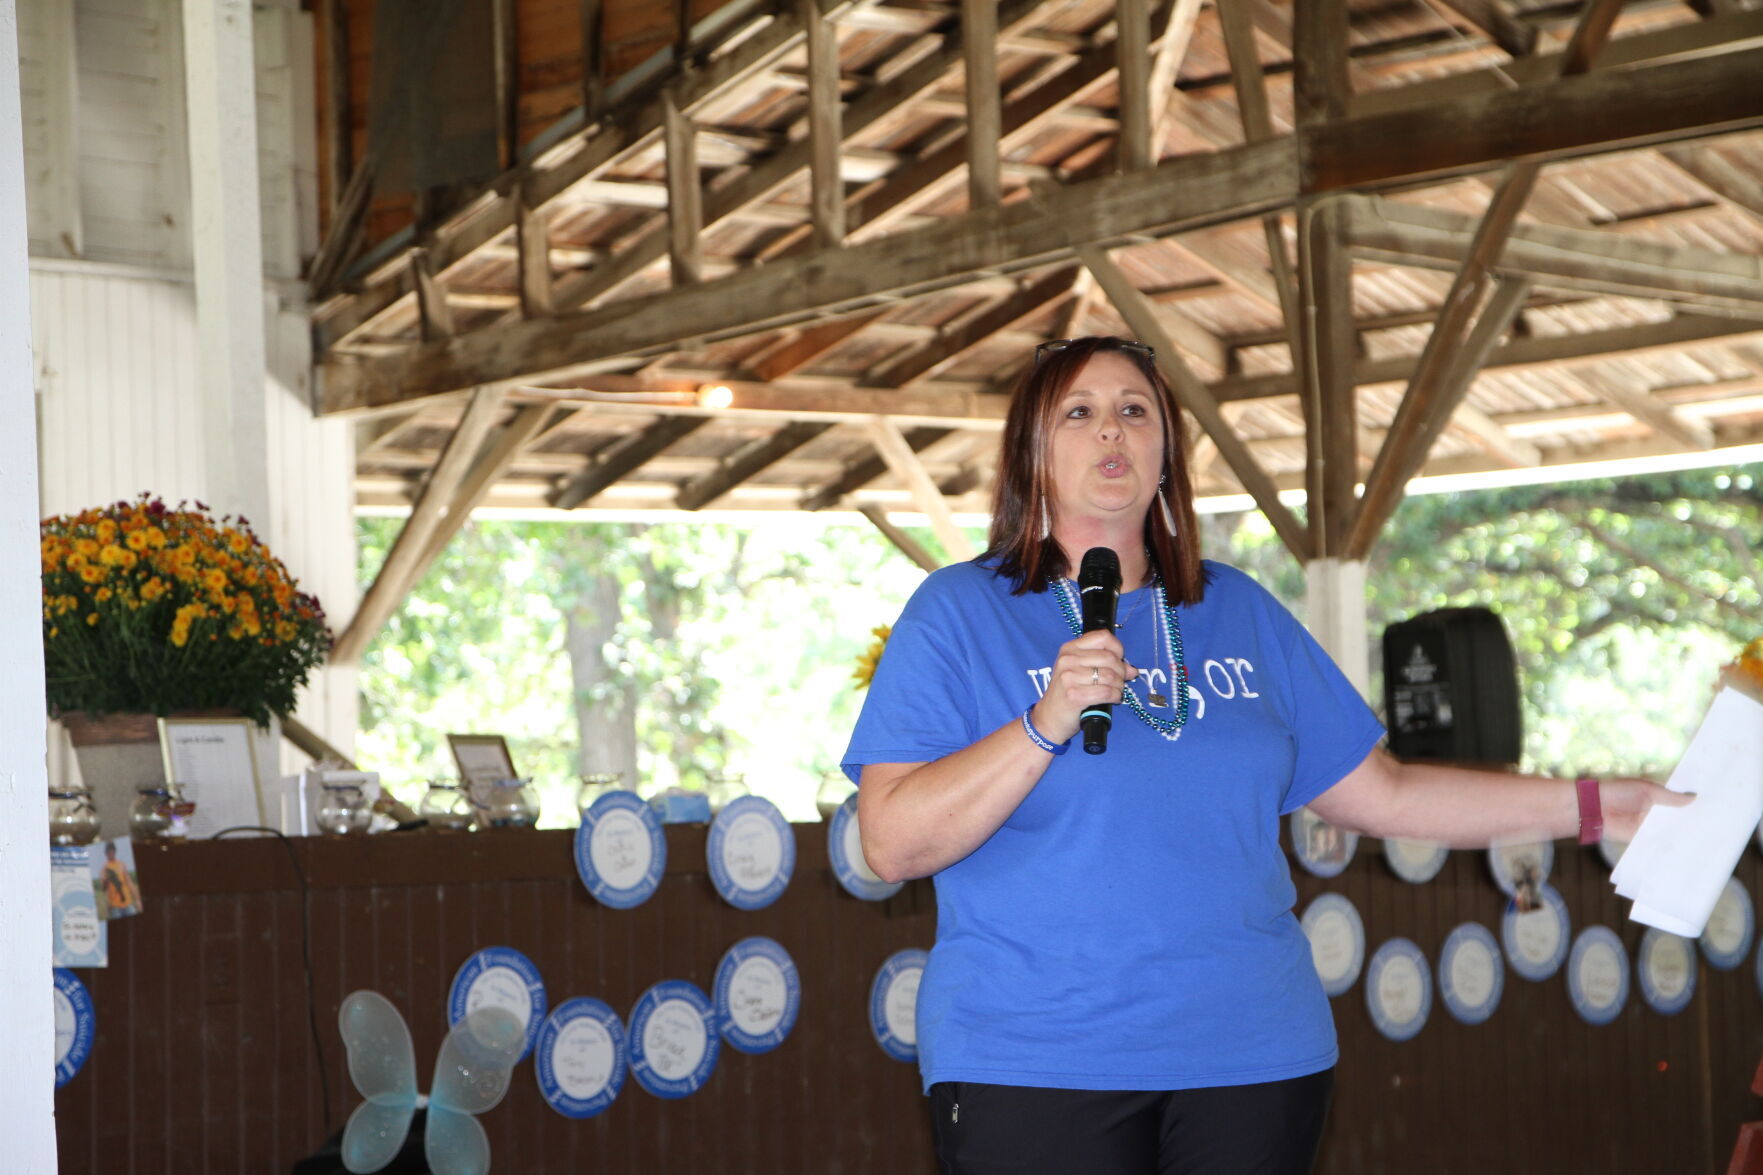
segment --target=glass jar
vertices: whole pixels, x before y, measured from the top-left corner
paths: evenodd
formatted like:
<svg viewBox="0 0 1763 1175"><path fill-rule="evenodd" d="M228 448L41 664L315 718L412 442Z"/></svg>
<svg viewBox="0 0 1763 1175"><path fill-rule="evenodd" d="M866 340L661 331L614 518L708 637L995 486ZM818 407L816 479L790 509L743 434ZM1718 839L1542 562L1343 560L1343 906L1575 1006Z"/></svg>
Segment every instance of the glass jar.
<svg viewBox="0 0 1763 1175"><path fill-rule="evenodd" d="M160 781L138 784L136 797L131 804L129 819L131 835L134 839L149 841L184 838L189 833L188 820L195 810L194 802L187 800L179 784Z"/></svg>
<svg viewBox="0 0 1763 1175"><path fill-rule="evenodd" d="M474 820L471 802L458 783L450 779L437 778L428 780L427 788L416 809L418 817L425 820L429 828L440 831L461 832L472 828Z"/></svg>
<svg viewBox="0 0 1763 1175"><path fill-rule="evenodd" d="M495 780L487 790L485 800L478 813L480 824L487 829L513 829L530 828L537 824L539 805L530 788L531 777Z"/></svg>
<svg viewBox="0 0 1763 1175"><path fill-rule="evenodd" d="M725 772L712 777L706 789L706 795L712 815L718 813L732 801L750 793L742 774Z"/></svg>
<svg viewBox="0 0 1763 1175"><path fill-rule="evenodd" d="M623 772L606 772L604 773L585 773L579 776L577 807L579 812L584 813L602 796L611 792L623 789Z"/></svg>
<svg viewBox="0 0 1763 1175"><path fill-rule="evenodd" d="M323 833L340 836L362 834L367 831L373 816L371 804L362 786L350 782L322 783L320 800L314 819L316 825Z"/></svg>
<svg viewBox="0 0 1763 1175"><path fill-rule="evenodd" d="M53 786L49 789L49 831L51 845L88 845L98 838L101 823L90 793L84 784L69 784Z"/></svg>
<svg viewBox="0 0 1763 1175"><path fill-rule="evenodd" d="M823 821L830 821L848 797L856 791L856 787L842 771L832 771L824 775L816 795L816 806Z"/></svg>

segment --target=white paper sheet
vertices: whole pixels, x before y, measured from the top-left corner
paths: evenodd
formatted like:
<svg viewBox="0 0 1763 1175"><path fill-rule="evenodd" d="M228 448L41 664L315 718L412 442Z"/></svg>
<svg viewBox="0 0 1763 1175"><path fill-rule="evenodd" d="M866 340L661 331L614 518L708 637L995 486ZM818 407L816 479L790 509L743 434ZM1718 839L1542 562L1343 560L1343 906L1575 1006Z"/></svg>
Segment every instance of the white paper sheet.
<svg viewBox="0 0 1763 1175"><path fill-rule="evenodd" d="M1630 918L1688 938L1699 937L1742 853L1763 816L1763 704L1731 688L1721 689L1666 786L1675 791L1696 793L1697 798L1686 807L1653 807L1611 875L1618 894L1634 901Z"/></svg>

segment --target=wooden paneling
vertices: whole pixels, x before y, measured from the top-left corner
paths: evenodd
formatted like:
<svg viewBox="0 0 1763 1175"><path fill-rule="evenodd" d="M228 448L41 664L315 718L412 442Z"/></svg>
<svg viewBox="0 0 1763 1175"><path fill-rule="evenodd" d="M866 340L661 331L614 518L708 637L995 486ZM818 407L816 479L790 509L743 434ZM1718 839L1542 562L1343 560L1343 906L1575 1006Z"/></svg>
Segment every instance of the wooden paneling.
<svg viewBox="0 0 1763 1175"><path fill-rule="evenodd" d="M866 1003L872 973L893 950L931 944L935 906L929 883L913 883L888 903L859 903L842 892L828 870L822 825L797 825L798 872L784 897L766 911L736 912L716 898L704 869L705 829L669 828L669 867L659 894L632 912L597 907L574 876L569 832L442 837L417 833L362 842L294 841L309 882L314 985L330 1096L325 1104L305 1019L300 893L282 844L244 841L139 851L147 914L112 928L110 968L82 973L97 1004L98 1034L91 1060L56 1099L64 1169L200 1172L284 1169L342 1123L355 1103L334 1018L344 994L368 986L390 997L410 1020L423 1085L442 1037L445 996L454 970L477 947L507 944L528 953L546 979L551 1002L594 994L626 1015L650 983L677 977L709 990L720 954L743 936L767 934L788 948L803 978L802 1014L793 1035L774 1053L752 1058L725 1047L711 1082L694 1097L662 1102L630 1082L607 1113L585 1122L566 1121L542 1104L529 1061L517 1070L508 1100L484 1118L497 1170L544 1172L933 1172L915 1069L889 1060L869 1038ZM1763 1116L1749 1083L1763 1045L1763 1006L1750 960L1730 973L1702 966L1693 1002L1673 1018L1651 1012L1635 988L1620 1019L1605 1028L1587 1026L1571 1011L1563 973L1537 984L1507 973L1502 1004L1487 1025L1470 1029L1451 1020L1436 995L1430 1020L1413 1042L1389 1043L1372 1029L1362 982L1333 1002L1343 1054L1320 1173L1710 1171L1723 1167L1741 1122ZM1464 920L1496 930L1504 905L1480 853L1456 852L1435 882L1412 887L1390 874L1374 841L1362 841L1357 859L1335 880L1296 875L1299 911L1320 892L1345 893L1362 912L1370 951L1394 935L1412 938L1435 964L1447 934ZM1578 929L1599 922L1615 928L1633 956L1642 928L1625 923L1597 854L1560 842L1553 877ZM1754 895L1763 879L1763 860L1748 849L1738 874Z"/></svg>

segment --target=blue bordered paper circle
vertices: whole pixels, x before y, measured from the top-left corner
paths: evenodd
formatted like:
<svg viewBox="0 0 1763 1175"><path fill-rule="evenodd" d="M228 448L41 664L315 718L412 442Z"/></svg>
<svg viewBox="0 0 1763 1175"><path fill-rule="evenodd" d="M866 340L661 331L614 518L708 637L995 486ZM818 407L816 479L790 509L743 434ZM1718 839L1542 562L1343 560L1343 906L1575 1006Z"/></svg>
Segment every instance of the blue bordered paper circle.
<svg viewBox="0 0 1763 1175"><path fill-rule="evenodd" d="M787 1038L799 1015L801 990L797 969L785 948L770 938L755 935L737 943L726 952L719 964L715 975L713 999L718 1029L723 1039L739 1052L759 1055L773 1050Z"/></svg>
<svg viewBox="0 0 1763 1175"><path fill-rule="evenodd" d="M575 997L557 1006L545 1020L536 1042L534 1072L541 1094L552 1108L565 1117L579 1120L594 1117L609 1107L621 1091L628 1067L627 1044L623 1025L615 1011L603 1001L589 997Z"/></svg>
<svg viewBox="0 0 1763 1175"><path fill-rule="evenodd" d="M1513 970L1522 978L1532 981L1542 981L1554 975L1567 957L1571 944L1571 925L1565 902L1554 887L1544 884L1539 892L1543 905L1537 910L1522 914L1509 904L1502 919L1501 938L1506 957Z"/></svg>
<svg viewBox="0 0 1763 1175"><path fill-rule="evenodd" d="M1406 1041L1418 1034L1429 1016L1432 998L1432 983L1430 966L1420 948L1408 938L1394 938L1383 943L1372 957L1366 976L1367 1006L1375 1026L1382 1035L1393 1041Z"/></svg>
<svg viewBox="0 0 1763 1175"><path fill-rule="evenodd" d="M583 815L575 840L575 860L579 876L595 901L616 909L631 909L649 899L659 887L666 863L666 844L660 821L651 807L632 791L613 791L600 796Z"/></svg>
<svg viewBox="0 0 1763 1175"><path fill-rule="evenodd" d="M1295 856L1302 867L1314 876L1330 878L1343 873L1357 849L1358 834L1329 824L1306 806L1293 811L1289 819L1289 832Z"/></svg>
<svg viewBox="0 0 1763 1175"><path fill-rule="evenodd" d="M664 1099L681 1099L701 1089L716 1069L720 1040L715 1028L713 1008L707 996L695 985L687 981L669 980L655 984L640 997L631 1014L628 1041L630 1071L645 1090Z"/></svg>
<svg viewBox="0 0 1763 1175"><path fill-rule="evenodd" d="M1497 846L1490 847L1487 851L1489 870L1497 886L1508 897L1515 897L1517 884L1515 873L1522 863L1538 870L1537 882L1540 886L1546 883L1551 873L1554 859L1554 845L1552 841L1542 841L1529 844Z"/></svg>
<svg viewBox="0 0 1763 1175"><path fill-rule="evenodd" d="M1430 881L1441 871L1449 856L1447 846L1428 842L1387 838L1383 842L1383 854L1388 865L1399 878L1412 884L1420 884Z"/></svg>
<svg viewBox="0 0 1763 1175"><path fill-rule="evenodd" d="M468 958L457 971L449 991L448 1006L448 1025L455 1025L483 1004L504 1008L524 1022L525 1038L519 1059L524 1059L532 1050L546 1014L547 998L545 987L538 970L524 954L511 948L498 946L481 949Z"/></svg>
<svg viewBox="0 0 1763 1175"><path fill-rule="evenodd" d="M1729 879L1711 915L1700 941L1701 949L1712 967L1729 971L1739 966L1751 949L1755 928L1755 914L1753 902L1744 884L1735 877Z"/></svg>
<svg viewBox="0 0 1763 1175"><path fill-rule="evenodd" d="M1695 942L1654 927L1647 930L1638 949L1636 969L1643 998L1654 1011L1666 1015L1676 1014L1687 1007L1694 995L1698 960Z"/></svg>
<svg viewBox="0 0 1763 1175"><path fill-rule="evenodd" d="M871 901L884 900L901 890L902 883L891 883L883 880L870 869L862 855L857 819L857 794L851 794L837 809L828 827L828 855L835 875L843 888L857 898Z"/></svg>
<svg viewBox="0 0 1763 1175"><path fill-rule="evenodd" d="M1312 900L1301 918L1301 925L1310 943L1312 958L1325 993L1332 997L1344 994L1357 980L1363 967L1365 951L1365 936L1361 917L1349 899L1340 894L1326 893Z"/></svg>
<svg viewBox="0 0 1763 1175"><path fill-rule="evenodd" d="M741 910L757 910L772 904L789 886L797 856L793 828L773 803L763 797L748 795L731 801L714 817L708 837L707 860L712 881L719 894L730 904Z"/></svg>
<svg viewBox="0 0 1763 1175"><path fill-rule="evenodd" d="M1480 1024L1489 1019L1499 1004L1503 990L1504 965L1500 949L1491 931L1478 923L1464 923L1455 928L1445 943L1438 964L1438 987L1446 1009L1459 1022L1470 1025Z"/></svg>
<svg viewBox="0 0 1763 1175"><path fill-rule="evenodd" d="M95 1034L95 1011L88 991L83 982L70 970L56 967L53 974L54 1022L56 1054L55 1081L57 1089L70 1081L80 1070L90 1054Z"/></svg>
<svg viewBox="0 0 1763 1175"><path fill-rule="evenodd" d="M1570 998L1577 1013L1590 1024L1605 1025L1616 1019L1626 1002L1629 988L1629 970L1627 953L1618 935L1607 926L1595 925L1586 928L1575 938L1568 966L1568 985Z"/></svg>
<svg viewBox="0 0 1763 1175"><path fill-rule="evenodd" d="M894 953L879 968L872 984L869 1004L872 1033L878 1044L890 1057L903 1062L914 1062L917 1058L915 1013L919 985L928 957L927 951L908 949Z"/></svg>

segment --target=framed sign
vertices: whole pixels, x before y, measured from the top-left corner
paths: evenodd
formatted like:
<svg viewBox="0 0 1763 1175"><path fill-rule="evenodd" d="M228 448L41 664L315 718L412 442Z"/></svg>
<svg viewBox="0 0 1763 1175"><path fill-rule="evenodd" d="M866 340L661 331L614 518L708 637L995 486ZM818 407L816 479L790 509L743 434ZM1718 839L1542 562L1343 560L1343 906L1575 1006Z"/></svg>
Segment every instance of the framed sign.
<svg viewBox="0 0 1763 1175"><path fill-rule="evenodd" d="M196 805L188 823L191 837L210 837L225 829L242 826L263 826L266 820L254 750L253 725L248 718L159 718L158 723L166 779L181 786L185 799Z"/></svg>
<svg viewBox="0 0 1763 1175"><path fill-rule="evenodd" d="M481 809L487 805L488 791L498 780L518 778L504 736L498 735L456 734L448 733L447 739L457 767L462 788L473 805Z"/></svg>

